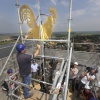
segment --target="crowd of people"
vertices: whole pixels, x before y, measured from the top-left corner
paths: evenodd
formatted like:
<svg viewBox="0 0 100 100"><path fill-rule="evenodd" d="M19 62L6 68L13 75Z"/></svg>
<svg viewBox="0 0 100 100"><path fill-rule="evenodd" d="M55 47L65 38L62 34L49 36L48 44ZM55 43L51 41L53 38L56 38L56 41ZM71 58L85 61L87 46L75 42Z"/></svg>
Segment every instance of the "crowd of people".
<svg viewBox="0 0 100 100"><path fill-rule="evenodd" d="M40 51L40 46L41 45L37 44L37 48L35 53L31 55L30 54L26 54L26 46L23 44L18 44L16 45L17 55L16 55L18 66L19 66L19 70L20 76L22 80L23 83L29 85L30 87L31 82L33 87L34 87L35 83L34 85L35 81L33 80L31 80L31 78L35 79L40 79L41 81L45 81L49 83L53 83L54 76L54 72L56 68L58 63L57 60L56 60L53 58L51 59L47 62L45 58L41 58L41 61L40 62L42 63L38 64L38 63L35 58L36 58ZM23 95L25 99L31 98L33 96L33 92L30 92L30 89L24 86L22 87L23 91ZM40 82L40 88L41 86L40 91L42 91L48 93L50 93L50 91L49 91L51 87L51 85L47 85L42 82ZM9 75L13 75L12 74L12 70L13 69L8 69L8 71L10 70L11 72ZM12 88L12 86L13 86L17 85L13 83L10 88ZM3 88L6 86L2 86ZM14 88L16 87L13 87L12 91ZM8 86L7 89L9 89ZM15 80L14 78L13 80ZM39 75L39 78L38 77Z"/></svg>
<svg viewBox="0 0 100 100"><path fill-rule="evenodd" d="M40 61L41 62L39 65L35 58L36 57L37 57L40 51L40 46L41 45L37 44L37 48L35 53L31 55L27 54L26 53L26 46L23 44L17 44L16 48L17 52L17 56L16 56L19 68L19 72L23 83L28 85L30 86L31 82L33 87L34 87L35 83L34 85L35 81L33 80L31 80L31 78L36 79L41 79L39 80L44 81L48 83L53 83L55 75L55 72L59 63L58 62L57 60L53 58L48 61L47 62L46 58L42 57ZM69 78L69 84L71 83L72 92L77 92L76 98L77 97L78 99L80 95L80 91L82 93L85 100L96 100L95 97L92 92L91 84L95 79L96 78L95 76L98 71L98 70L94 68L90 68L90 67L86 69L86 71L81 73L79 77L79 74L78 76L79 70L77 66L78 66L78 62L74 62L74 63L75 64L71 65L70 70L71 76ZM50 93L51 85L47 85L42 82L40 82L40 91L47 93ZM30 92L30 89L26 87L23 87L23 94L25 99L27 99L33 96L33 94L34 93ZM8 69L7 73L10 77L12 74L12 69ZM13 83L11 83L11 87L15 88L17 86ZM100 100L100 89L99 89L97 95L98 93L98 99ZM64 76L62 84L64 83L65 76ZM16 76L15 78L14 76L12 80L16 80ZM99 87L100 87L100 82L98 86ZM8 87L5 89L9 89ZM5 87L3 86L2 86L3 88ZM39 78L38 77L39 75Z"/></svg>
<svg viewBox="0 0 100 100"><path fill-rule="evenodd" d="M76 96L76 100L80 97L80 94L82 94L85 100L96 100L95 96L94 95L92 87L93 89L92 84L95 80L96 78L95 74L96 75L97 72L98 74L98 70L94 68L90 67L87 67L85 71L80 74L79 76L78 72L79 73L78 67L77 69L78 63L76 62L75 61L73 65L71 65L70 71L71 73L70 78L71 84L71 88L73 93L76 92L77 93ZM97 98L99 99L99 94Z"/></svg>

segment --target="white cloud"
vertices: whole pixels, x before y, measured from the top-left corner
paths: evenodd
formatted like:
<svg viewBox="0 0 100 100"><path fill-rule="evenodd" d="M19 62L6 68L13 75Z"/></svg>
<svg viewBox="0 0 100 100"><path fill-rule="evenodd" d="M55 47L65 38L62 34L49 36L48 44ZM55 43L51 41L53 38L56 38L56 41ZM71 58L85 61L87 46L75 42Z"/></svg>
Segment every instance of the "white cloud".
<svg viewBox="0 0 100 100"><path fill-rule="evenodd" d="M97 8L97 4L98 5L100 5L96 3L96 0L94 1L95 0L90 0L86 3L88 3L88 6L85 7L85 10L84 8L80 14L77 10L76 12L75 10L72 17L75 16L74 14L83 15L84 14L83 18L82 16L76 19L74 19L73 23L72 21L73 25L72 23L72 29L75 31L85 31L83 30L88 31L99 31L100 29L99 25L100 27L99 23L100 25L100 20L99 16L100 16L98 12L100 12L100 7L99 6ZM77 14L75 13L77 12ZM77 22L77 26L76 24ZM99 10L98 8L99 7Z"/></svg>
<svg viewBox="0 0 100 100"><path fill-rule="evenodd" d="M51 0L51 1L55 6L57 2L57 0Z"/></svg>
<svg viewBox="0 0 100 100"><path fill-rule="evenodd" d="M80 19L78 23L77 20L75 23L73 20L72 29L75 31L99 31L100 30L99 25L100 27L99 22L100 24L100 19L98 20L99 19L95 19L89 18L91 19L84 19L80 21Z"/></svg>
<svg viewBox="0 0 100 100"><path fill-rule="evenodd" d="M32 5L31 3L29 6L36 9L40 9L39 8L38 4Z"/></svg>
<svg viewBox="0 0 100 100"><path fill-rule="evenodd" d="M90 0L88 1L89 5L89 8L93 11L100 11L100 0Z"/></svg>
<svg viewBox="0 0 100 100"><path fill-rule="evenodd" d="M37 9L40 9L39 5L37 4L36 3L33 7Z"/></svg>
<svg viewBox="0 0 100 100"><path fill-rule="evenodd" d="M64 6L68 6L69 5L67 1L61 1L60 3Z"/></svg>
<svg viewBox="0 0 100 100"><path fill-rule="evenodd" d="M79 17L85 14L86 12L86 10L85 9L81 9L79 10L73 11L72 14L73 17Z"/></svg>
<svg viewBox="0 0 100 100"><path fill-rule="evenodd" d="M93 4L98 5L100 6L100 0L88 0L88 2Z"/></svg>

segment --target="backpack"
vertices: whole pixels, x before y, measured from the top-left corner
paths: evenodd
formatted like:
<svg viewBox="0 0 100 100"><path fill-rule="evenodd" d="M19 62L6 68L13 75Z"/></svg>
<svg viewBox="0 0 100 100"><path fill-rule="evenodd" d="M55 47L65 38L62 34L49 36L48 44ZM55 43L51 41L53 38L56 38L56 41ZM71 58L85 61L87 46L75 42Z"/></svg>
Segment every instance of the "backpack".
<svg viewBox="0 0 100 100"><path fill-rule="evenodd" d="M8 92L9 90L9 89L8 85L6 81L5 80L1 86L3 90Z"/></svg>

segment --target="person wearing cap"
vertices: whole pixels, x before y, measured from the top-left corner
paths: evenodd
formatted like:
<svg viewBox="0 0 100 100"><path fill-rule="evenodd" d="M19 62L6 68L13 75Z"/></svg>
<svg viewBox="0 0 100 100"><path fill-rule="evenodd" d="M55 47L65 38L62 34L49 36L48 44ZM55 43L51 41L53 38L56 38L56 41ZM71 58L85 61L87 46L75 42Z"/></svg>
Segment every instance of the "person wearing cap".
<svg viewBox="0 0 100 100"><path fill-rule="evenodd" d="M95 75L97 72L97 70L93 69L92 68L91 72L86 73L79 83L77 95L77 99L79 97L79 93L82 88L86 85L90 85L88 84L95 79Z"/></svg>
<svg viewBox="0 0 100 100"><path fill-rule="evenodd" d="M11 82L9 83L9 87L8 86L8 82L7 84L8 78L6 78L3 83L2 86L2 87L6 92L7 90L7 94L8 96L9 89L10 87L10 90L14 90L16 87L17 85L15 83ZM10 79L12 80L16 80L18 78L15 76L12 77L11 76L13 75L13 71L10 67L7 71L7 77L10 77L12 78ZM18 92L18 90L15 90L14 93L15 94L19 93Z"/></svg>
<svg viewBox="0 0 100 100"><path fill-rule="evenodd" d="M8 76L12 76L13 75L13 71L10 67L7 71ZM11 82L10 84L10 88L13 90L16 86L14 85L16 84ZM10 78L13 80L16 80L17 78L18 77L14 76Z"/></svg>
<svg viewBox="0 0 100 100"><path fill-rule="evenodd" d="M26 46L23 44L18 44L16 45L17 55L17 60L19 67L19 72L21 77L22 77L24 85L25 84L30 85L31 81L31 60L36 57L39 53L40 49L40 45L38 44L37 43L37 48L35 53L31 55L30 54L26 54ZM23 94L25 99L32 97L33 93L29 93L29 89L25 87L23 87L24 94L23 92Z"/></svg>
<svg viewBox="0 0 100 100"><path fill-rule="evenodd" d="M78 63L76 62L75 61L73 67L70 68L70 69L72 76L72 80L71 78L72 82L72 90L74 93L75 84L75 80L77 76L78 72L78 67L77 69Z"/></svg>
<svg viewBox="0 0 100 100"><path fill-rule="evenodd" d="M49 63L49 67L53 72L56 68L57 64L55 58L52 58Z"/></svg>
<svg viewBox="0 0 100 100"><path fill-rule="evenodd" d="M9 88L7 83L8 79L6 78L3 83L2 85L2 89L7 92L7 96L8 94ZM12 75L13 70L9 68L7 71L7 77ZM12 90L11 85L14 86L13 84L10 84L10 87Z"/></svg>
<svg viewBox="0 0 100 100"><path fill-rule="evenodd" d="M10 86L11 90L14 90L17 86L18 85L12 82L10 82ZM10 67L7 71L8 76L12 76L12 74L13 76L13 71ZM15 76L11 77L11 80L17 80L18 76L17 78L17 75L14 75ZM16 89L14 92L15 96L16 95L18 94L18 90Z"/></svg>
<svg viewBox="0 0 100 100"><path fill-rule="evenodd" d="M86 100L90 100L91 97L94 97L92 93L91 92L90 87L87 85L85 85L83 92L83 96L85 99Z"/></svg>
<svg viewBox="0 0 100 100"><path fill-rule="evenodd" d="M48 66L50 71L48 72L50 72L49 77L49 82L52 83L52 78L54 74L54 72L56 69L58 65L58 62L56 62L55 58L52 58L50 61Z"/></svg>
<svg viewBox="0 0 100 100"><path fill-rule="evenodd" d="M37 79L37 73L39 65L36 63L36 60L32 60L31 69L32 73L32 77L33 79ZM34 80L32 80L32 84L34 88Z"/></svg>

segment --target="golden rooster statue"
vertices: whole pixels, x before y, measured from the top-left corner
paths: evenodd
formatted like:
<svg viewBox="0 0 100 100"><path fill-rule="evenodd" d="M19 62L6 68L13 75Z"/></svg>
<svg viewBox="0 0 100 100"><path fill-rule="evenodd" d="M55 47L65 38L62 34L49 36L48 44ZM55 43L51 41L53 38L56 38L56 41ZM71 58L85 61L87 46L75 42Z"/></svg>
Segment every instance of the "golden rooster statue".
<svg viewBox="0 0 100 100"><path fill-rule="evenodd" d="M40 29L40 25L39 27L36 21L36 19L33 12L32 11L29 6L25 5L22 5L19 10L20 15L20 19L22 22L22 24L25 20L26 21L30 29L29 30L26 34L26 38L31 39L33 38L40 39L44 40L50 38L52 33L55 22L56 16L57 16L56 11L56 9L52 7L49 9L50 15L48 15L46 20L41 26L41 30ZM41 35L40 36L40 31L41 31Z"/></svg>

